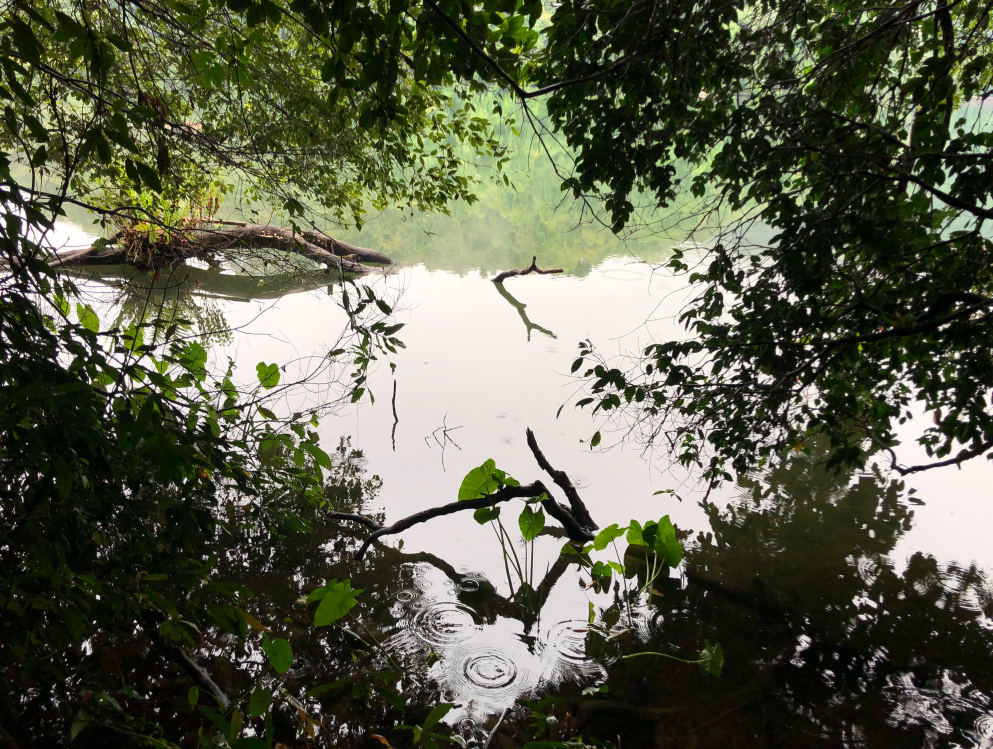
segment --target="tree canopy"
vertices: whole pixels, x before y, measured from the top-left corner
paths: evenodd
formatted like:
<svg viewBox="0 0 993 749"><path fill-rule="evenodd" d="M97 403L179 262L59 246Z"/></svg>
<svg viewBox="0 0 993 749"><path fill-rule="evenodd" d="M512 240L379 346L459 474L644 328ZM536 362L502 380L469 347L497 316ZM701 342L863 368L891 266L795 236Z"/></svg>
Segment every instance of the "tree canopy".
<svg viewBox="0 0 993 749"><path fill-rule="evenodd" d="M517 96L533 126L560 132L575 156L563 186L584 201L602 200L609 226L620 234L689 195L700 200L701 220L723 215L725 229L698 248L678 250L669 264L699 285L700 293L683 312L689 338L652 344L627 371L601 358L590 343L575 366L591 379L596 409L634 414L646 436L718 480L799 449L820 432L830 445L827 463L860 463L875 447L890 448L898 425L923 409L935 422L921 436L937 467L993 451L990 216L991 137L981 112L989 92L989 8L977 0L916 0L869 7L848 1L746 3L723 0L563 0L538 32L539 0L364 2L357 0L167 0L44 2L12 0L0 6L3 124L0 133L0 257L0 668L16 685L3 713L25 723L38 693L64 718L70 739L91 728L162 746L168 730L123 711L106 692L88 688L87 644L143 640L198 675L182 649L211 627L229 653L253 637L265 655L253 674L287 672L293 661L290 628L250 613L246 589L212 579L222 534L267 534L267 544L315 521L334 495L333 462L317 441L309 413L278 418L266 396L281 384L278 364L261 362L253 387L236 389L230 371L211 372L187 321L140 314L127 326L107 326L50 267L45 234L69 203L92 209L104 222L168 236L210 216L223 196L237 190L252 205L283 213L295 230L322 213L335 222L359 224L367 205L446 210L451 199L473 200L472 176L458 148L491 159L498 172L506 156L489 123L471 96L493 83ZM357 366L349 393L362 398L365 370L377 353L400 345L388 302L353 286L341 298L357 339L327 353ZM250 748L275 739L271 688L260 685L207 707L190 691L216 741L239 746L244 713L256 722ZM307 602L342 615L356 599L347 583L330 580L311 593ZM544 124L527 103L540 97L548 108ZM298 727L314 729L303 705Z"/></svg>
<svg viewBox="0 0 993 749"><path fill-rule="evenodd" d="M856 2L674 2L565 0L555 8L533 77L546 91L550 124L576 152L566 185L578 197L601 200L613 230L648 228L676 201L696 197L703 215L723 217L722 232L699 231L694 248L677 250L669 267L688 274L700 291L680 314L690 334L686 340L655 342L630 366L607 362L584 344L577 367L591 379L594 408L634 415L644 438L720 480L802 446L813 432L830 438L829 463L861 463L874 447L891 448L900 424L926 413L929 422L916 430L933 461L915 467L893 462L904 473L993 454L993 330L989 310L993 303L992 248L986 223L992 216L993 133L989 125L991 31L988 5L981 2L899 2L870 7Z"/></svg>

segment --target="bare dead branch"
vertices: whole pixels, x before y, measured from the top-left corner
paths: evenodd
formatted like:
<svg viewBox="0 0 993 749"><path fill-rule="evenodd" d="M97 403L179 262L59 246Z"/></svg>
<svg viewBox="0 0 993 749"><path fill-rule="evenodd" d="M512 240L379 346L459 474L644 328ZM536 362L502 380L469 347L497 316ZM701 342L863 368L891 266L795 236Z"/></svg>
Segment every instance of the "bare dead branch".
<svg viewBox="0 0 993 749"><path fill-rule="evenodd" d="M378 523L370 518L360 515L348 513L336 512L327 512L325 516L331 519L350 520L364 525L374 532L379 530L383 527Z"/></svg>
<svg viewBox="0 0 993 749"><path fill-rule="evenodd" d="M371 544L377 539L387 535L395 535L413 526L435 518L466 510L474 510L492 506L512 499L536 497L543 495L549 497L541 502L543 508L564 527L571 540L581 544L593 540L590 532L570 513L568 509L551 498L551 494L542 482L536 481L530 484L519 486L506 486L491 494L475 499L458 501L416 513L400 520L390 526L382 527L370 534L355 554L355 560L361 560Z"/></svg>
<svg viewBox="0 0 993 749"><path fill-rule="evenodd" d="M541 269L536 266L536 256L533 256L532 264L528 268L520 269L514 269L502 272L492 279L493 283L502 284L506 279L511 277L527 275L531 273L546 274L555 274L562 273L563 269L559 268L553 269Z"/></svg>
<svg viewBox="0 0 993 749"><path fill-rule="evenodd" d="M599 527L592 519L578 492L565 472L553 468L538 446L532 429L526 428L527 442L540 468L547 472L566 495L570 503L572 513L588 530L595 530Z"/></svg>

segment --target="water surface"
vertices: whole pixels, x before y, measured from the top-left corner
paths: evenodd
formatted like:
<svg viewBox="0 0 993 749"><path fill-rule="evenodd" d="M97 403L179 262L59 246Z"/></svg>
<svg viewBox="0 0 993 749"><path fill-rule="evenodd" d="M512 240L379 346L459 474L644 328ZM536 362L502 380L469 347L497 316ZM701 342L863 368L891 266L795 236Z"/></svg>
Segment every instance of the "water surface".
<svg viewBox="0 0 993 749"><path fill-rule="evenodd" d="M419 525L376 546L362 563L350 560L363 529L343 522L301 540L298 556L281 560L253 554L227 571L251 577L273 619L284 618L298 597L330 577L348 577L365 592L353 614L422 688L400 698L414 705L444 699L460 705L446 719L467 738L480 739L507 708L519 722L529 713L518 701L564 696L557 715L606 740L622 733L637 745L993 746L993 601L988 576L993 560L987 536L990 466L978 462L900 480L880 469L826 475L813 455L795 455L783 468L725 486L704 502L695 480L626 440L623 430L606 433L600 450L588 447L598 423L572 406L583 384L569 374L579 341L589 339L608 354L626 355L660 338L685 335L674 319L688 295L683 281L640 261L664 259L667 243L660 239L633 249L587 228L571 233L551 213L551 200L525 190L449 219L433 218L434 236L388 216L360 242L412 262L360 282L395 300L405 348L370 376L374 400L339 408L320 424L326 446L349 440L341 455L368 482L342 500L342 510L368 513L388 522L455 499L464 474L488 458L523 483L544 479L524 439L529 426L553 466L568 472L600 526L669 515L685 537L686 561L669 579L650 583L638 555L625 558L631 577L598 585L560 550L564 540L552 523L528 550L528 587L509 569L495 531L463 512ZM205 329L233 331L213 338L215 363L236 360L242 381L251 382L257 361L285 363L284 381L304 376L338 339L345 324L337 286L309 271L236 279L222 269L192 270L159 283L185 282L177 303ZM355 675L346 639L291 624L302 643L299 683L323 683ZM396 718L365 713L331 700L325 718L330 744L352 745ZM722 643L728 658L720 681L691 666L649 657L622 660L619 656L652 650L694 659L706 640ZM341 390L333 381L319 379L286 398L285 408L334 402ZM513 278L501 288L487 279L497 270L528 265L533 254L541 266L562 265L563 275ZM123 283L105 275L83 285L115 310L129 309L105 283ZM505 506L502 518L515 539L520 502ZM580 690L605 684L610 693L584 696ZM130 284L148 285L149 277L130 273ZM908 463L915 449L907 443L899 454ZM397 251L405 237L417 246ZM541 729L551 739L560 728Z"/></svg>

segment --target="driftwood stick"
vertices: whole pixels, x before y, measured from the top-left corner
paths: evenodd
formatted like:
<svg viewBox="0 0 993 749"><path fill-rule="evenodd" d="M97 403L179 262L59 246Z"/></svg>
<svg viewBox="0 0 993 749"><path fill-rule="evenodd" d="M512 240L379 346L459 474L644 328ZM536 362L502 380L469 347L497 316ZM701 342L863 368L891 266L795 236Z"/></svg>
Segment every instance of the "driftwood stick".
<svg viewBox="0 0 993 749"><path fill-rule="evenodd" d="M360 523L364 525L374 532L379 530L383 527L378 523L370 518L356 514L337 512L326 512L325 516L332 519L349 520Z"/></svg>
<svg viewBox="0 0 993 749"><path fill-rule="evenodd" d="M551 476L555 484L559 486L566 495L570 503L572 514L582 525L591 530L597 530L598 526L591 517L577 490L565 472L553 468L538 446L532 429L526 428L527 443L539 466Z"/></svg>
<svg viewBox="0 0 993 749"><path fill-rule="evenodd" d="M546 274L555 274L562 273L563 269L559 268L553 269L541 269L536 266L536 256L533 256L532 264L528 268L518 269L514 269L502 272L492 279L493 283L502 284L508 278L516 276L523 276L531 273Z"/></svg>
<svg viewBox="0 0 993 749"><path fill-rule="evenodd" d="M394 421L391 433L391 438L393 451L396 452L396 444L395 435L399 420L396 407L397 382L394 378L393 386L392 403L392 410L394 417Z"/></svg>

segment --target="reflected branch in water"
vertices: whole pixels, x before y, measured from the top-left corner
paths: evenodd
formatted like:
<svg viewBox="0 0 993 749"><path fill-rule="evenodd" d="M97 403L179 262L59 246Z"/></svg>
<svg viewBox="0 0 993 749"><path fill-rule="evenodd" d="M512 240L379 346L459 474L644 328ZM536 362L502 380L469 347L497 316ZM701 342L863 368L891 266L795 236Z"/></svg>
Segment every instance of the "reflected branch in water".
<svg viewBox="0 0 993 749"><path fill-rule="evenodd" d="M395 378L393 383L392 404L392 410L394 418L394 421L391 434L392 448L395 453L396 451L396 441L395 437L396 431L399 421L396 406L397 383Z"/></svg>
<svg viewBox="0 0 993 749"><path fill-rule="evenodd" d="M446 446L450 443L461 451L461 448L450 435L450 432L463 428L461 426L447 427L447 412L443 419L443 424L431 432L424 440L428 447L431 448L430 440L433 438L436 443L441 447L441 462L443 471L447 471L444 460ZM440 431L442 439L437 438ZM395 432L396 421L393 428ZM394 414L396 417L395 406L394 408Z"/></svg>
<svg viewBox="0 0 993 749"><path fill-rule="evenodd" d="M522 303L512 296L502 283L495 283L494 286L502 297L517 310L527 329L528 342L530 341L532 330L536 330L554 339L558 339L555 333L545 328L532 322L525 311L526 305Z"/></svg>

